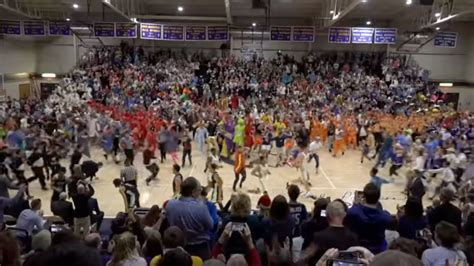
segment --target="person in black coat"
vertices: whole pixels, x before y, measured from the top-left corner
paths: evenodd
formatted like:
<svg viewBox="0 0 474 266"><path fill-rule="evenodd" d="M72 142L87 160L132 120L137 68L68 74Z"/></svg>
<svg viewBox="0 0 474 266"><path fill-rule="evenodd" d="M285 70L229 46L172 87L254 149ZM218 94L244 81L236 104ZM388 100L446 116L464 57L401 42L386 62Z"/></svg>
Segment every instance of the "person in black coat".
<svg viewBox="0 0 474 266"><path fill-rule="evenodd" d="M62 192L59 196L59 200L51 203L51 212L56 216L58 216L62 218L67 224L72 225L73 223L74 217L74 213L73 204L65 199L67 198L67 192Z"/></svg>

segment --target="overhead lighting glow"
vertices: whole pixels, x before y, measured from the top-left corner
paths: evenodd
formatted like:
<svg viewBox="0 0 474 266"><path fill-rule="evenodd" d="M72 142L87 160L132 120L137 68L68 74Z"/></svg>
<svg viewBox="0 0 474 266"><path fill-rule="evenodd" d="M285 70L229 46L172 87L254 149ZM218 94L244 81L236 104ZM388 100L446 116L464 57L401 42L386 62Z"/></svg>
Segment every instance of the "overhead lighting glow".
<svg viewBox="0 0 474 266"><path fill-rule="evenodd" d="M440 83L439 86L444 87L452 87L453 85L453 83Z"/></svg>
<svg viewBox="0 0 474 266"><path fill-rule="evenodd" d="M371 21L366 21L366 25L371 25Z"/></svg>
<svg viewBox="0 0 474 266"><path fill-rule="evenodd" d="M183 12L184 10L185 9L181 6L177 6L179 7L177 8L179 12Z"/></svg>
<svg viewBox="0 0 474 266"><path fill-rule="evenodd" d="M44 78L56 78L56 74L54 73L42 73L41 77L42 76Z"/></svg>
<svg viewBox="0 0 474 266"><path fill-rule="evenodd" d="M362 0L363 3L367 2L367 0Z"/></svg>
<svg viewBox="0 0 474 266"><path fill-rule="evenodd" d="M440 27L438 27L434 28L438 31L440 30Z"/></svg>
<svg viewBox="0 0 474 266"><path fill-rule="evenodd" d="M407 0L406 3L407 5L411 5L412 4L412 0Z"/></svg>
<svg viewBox="0 0 474 266"><path fill-rule="evenodd" d="M76 3L75 3L71 6L75 9L78 9L79 7L80 6Z"/></svg>
<svg viewBox="0 0 474 266"><path fill-rule="evenodd" d="M256 27L257 23L255 22L253 22L252 25L252 27Z"/></svg>
<svg viewBox="0 0 474 266"><path fill-rule="evenodd" d="M139 23L138 22L137 18L131 18L131 21L135 23Z"/></svg>
<svg viewBox="0 0 474 266"><path fill-rule="evenodd" d="M330 14L334 14L334 11L332 10L329 11Z"/></svg>
<svg viewBox="0 0 474 266"><path fill-rule="evenodd" d="M66 21L70 21L70 18L66 18Z"/></svg>
<svg viewBox="0 0 474 266"><path fill-rule="evenodd" d="M435 17L440 17L441 15L441 13L437 12L439 13L435 13Z"/></svg>

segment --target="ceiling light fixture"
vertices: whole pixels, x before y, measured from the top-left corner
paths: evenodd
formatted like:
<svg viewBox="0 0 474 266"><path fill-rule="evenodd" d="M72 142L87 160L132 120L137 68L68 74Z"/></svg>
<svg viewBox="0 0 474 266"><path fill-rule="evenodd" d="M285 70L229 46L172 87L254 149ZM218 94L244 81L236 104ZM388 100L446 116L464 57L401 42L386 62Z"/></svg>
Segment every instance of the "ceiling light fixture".
<svg viewBox="0 0 474 266"><path fill-rule="evenodd" d="M135 23L139 23L138 22L137 18L131 18L130 20Z"/></svg>
<svg viewBox="0 0 474 266"><path fill-rule="evenodd" d="M44 78L56 78L56 74L54 73L42 73L41 77L42 76Z"/></svg>
<svg viewBox="0 0 474 266"><path fill-rule="evenodd" d="M70 18L66 18L66 21L70 21Z"/></svg>
<svg viewBox="0 0 474 266"><path fill-rule="evenodd" d="M439 31L440 29L440 27L436 27L436 30Z"/></svg>
<svg viewBox="0 0 474 266"><path fill-rule="evenodd" d="M437 12L439 13L435 13L435 17L440 17L441 15L441 13Z"/></svg>
<svg viewBox="0 0 474 266"><path fill-rule="evenodd" d="M453 83L440 83L439 86L444 87L452 87L453 85Z"/></svg>
<svg viewBox="0 0 474 266"><path fill-rule="evenodd" d="M413 3L412 0L407 0L406 3L407 5L411 5Z"/></svg>
<svg viewBox="0 0 474 266"><path fill-rule="evenodd" d="M367 2L367 0L362 0L363 3Z"/></svg>
<svg viewBox="0 0 474 266"><path fill-rule="evenodd" d="M330 14L334 14L334 10L330 10L329 13Z"/></svg>
<svg viewBox="0 0 474 266"><path fill-rule="evenodd" d="M183 12L184 10L185 9L181 6L178 6L177 9L179 12Z"/></svg>
<svg viewBox="0 0 474 266"><path fill-rule="evenodd" d="M71 6L75 9L78 9L79 7L80 6L76 3L75 3Z"/></svg>
<svg viewBox="0 0 474 266"><path fill-rule="evenodd" d="M366 21L366 25L371 25L371 21Z"/></svg>
<svg viewBox="0 0 474 266"><path fill-rule="evenodd" d="M252 25L252 27L256 27L257 23L255 22L253 22Z"/></svg>

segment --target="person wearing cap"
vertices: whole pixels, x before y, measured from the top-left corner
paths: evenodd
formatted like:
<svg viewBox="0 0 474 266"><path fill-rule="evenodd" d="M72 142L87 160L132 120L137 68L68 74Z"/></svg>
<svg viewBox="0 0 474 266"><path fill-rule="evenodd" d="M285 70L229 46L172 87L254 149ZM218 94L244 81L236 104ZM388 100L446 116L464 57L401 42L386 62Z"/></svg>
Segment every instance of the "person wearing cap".
<svg viewBox="0 0 474 266"><path fill-rule="evenodd" d="M269 196L267 191L264 191L262 196L261 196L257 202L257 207L259 211L258 216L259 217L263 219L269 217L269 212L271 205L272 202L270 197Z"/></svg>
<svg viewBox="0 0 474 266"><path fill-rule="evenodd" d="M431 230L434 232L435 228L436 228L437 224L443 221L450 223L456 226L459 232L462 232L462 226L461 228L462 218L462 213L460 209L450 202L454 199L455 193L453 190L447 187L441 188L440 196L441 204L432 210L429 222Z"/></svg>
<svg viewBox="0 0 474 266"><path fill-rule="evenodd" d="M66 200L68 196L66 192L61 192L59 195L59 200L51 202L51 212L56 216L58 216L62 218L67 224L72 225L73 223L74 217L74 213L73 204L70 202Z"/></svg>

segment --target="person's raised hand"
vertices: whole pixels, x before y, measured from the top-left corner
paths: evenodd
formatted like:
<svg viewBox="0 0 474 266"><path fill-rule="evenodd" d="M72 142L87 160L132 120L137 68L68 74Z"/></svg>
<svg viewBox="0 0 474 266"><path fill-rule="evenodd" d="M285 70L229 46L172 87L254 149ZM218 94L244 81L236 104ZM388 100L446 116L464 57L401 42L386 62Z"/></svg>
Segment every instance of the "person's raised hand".
<svg viewBox="0 0 474 266"><path fill-rule="evenodd" d="M243 227L242 231L239 232L241 235L243 239L249 248L249 249L253 249L254 247L253 241L250 229L247 223L245 223Z"/></svg>
<svg viewBox="0 0 474 266"><path fill-rule="evenodd" d="M218 241L219 244L224 245L230 237L232 233L232 222L228 222L224 228L223 232L222 232L221 236Z"/></svg>

